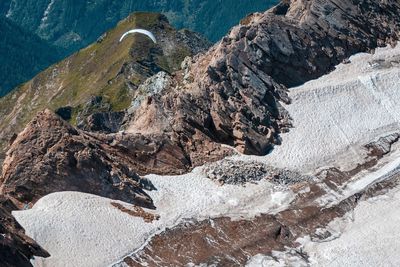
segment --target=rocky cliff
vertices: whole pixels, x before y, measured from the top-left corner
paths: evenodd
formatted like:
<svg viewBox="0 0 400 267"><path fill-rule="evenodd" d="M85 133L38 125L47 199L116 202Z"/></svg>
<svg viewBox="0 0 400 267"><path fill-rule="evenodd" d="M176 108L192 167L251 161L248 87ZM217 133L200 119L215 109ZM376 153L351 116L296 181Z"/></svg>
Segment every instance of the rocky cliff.
<svg viewBox="0 0 400 267"><path fill-rule="evenodd" d="M121 21L116 28L104 34L96 42L46 70L7 96L0 99L0 159L4 154L4 150L9 138L15 133L19 133L36 114L46 108L55 111L62 107L65 112L70 110L69 118L71 123L76 125L81 123L83 128L87 117L94 113L105 112L121 112L129 106L134 96L138 93L136 89L141 82L160 71L171 73L179 69L184 58L206 50L211 44L200 35L186 30L176 31L169 23L165 16L153 13L136 13ZM154 44L145 37L138 35L132 35L119 44L119 39L124 32L136 27L149 29L157 35L158 43Z"/></svg>
<svg viewBox="0 0 400 267"><path fill-rule="evenodd" d="M13 142L3 165L3 175L1 179L1 194L10 196L19 203L21 208L25 205L30 205L35 202L41 197L53 192L66 191L78 191L90 193L124 201L152 208L152 201L142 189L152 190L151 183L139 177L132 168L134 165L124 149L107 144L111 140L79 131L48 110L45 110L29 123L25 130L19 134Z"/></svg>
<svg viewBox="0 0 400 267"><path fill-rule="evenodd" d="M180 71L177 49L190 48L188 54L200 51L204 46L194 34L196 42L182 41L182 33L170 29L165 18L154 14L139 14L126 20L115 30L107 34L95 44L36 78L21 91L18 103L28 98L26 93L33 92L33 100L54 90L49 104L59 103L58 99L67 97L71 102L80 101L87 91L77 91L65 77L71 77L70 67L60 70L61 65L80 67L79 76L74 83L76 88L83 88L85 79L92 82L95 74L90 67L100 59L98 55L119 45L113 39L134 23L144 23L155 32L160 40L161 47L145 46L140 50L135 46L131 47L131 56L135 55L138 60L125 63L123 58L107 56L102 58L118 62L109 61L105 64L106 72L98 78L103 84L107 80L106 87L102 89L106 96L124 84L135 88L135 74L140 84L140 78L165 69L132 91L133 101L126 104L124 123L121 127L127 136L107 135L113 142L133 153L132 169L142 174L151 173L177 173L188 170L205 162L222 158L231 152L224 145L229 145L246 154L264 155L276 144L280 142L279 133L290 128L290 117L281 103L289 104L290 100L286 95L287 86L293 86L322 75L332 70L334 66L356 52L371 51L377 47L394 43L399 37L400 19L397 15L400 7L396 0L378 4L372 1L353 2L332 0L323 2L285 1L267 12L251 15L206 53L184 59ZM34 169L45 161L46 168L54 168L54 157L44 158L38 162L30 160L23 151L23 145L38 140L51 140L53 135L60 136L48 123L38 131L25 130L18 138L32 140L15 143L7 157L3 177L3 185L30 178L18 175L22 156L24 169ZM48 143L36 143L37 150L36 159L47 155ZM73 147L75 156L91 146L80 139L81 146ZM49 111L39 114L27 129L39 121L46 121ZM27 115L26 108L15 111L15 107L13 114L15 120ZM71 163L72 168L60 173L60 180L67 177L77 167ZM123 64L120 72L115 74L113 66ZM111 98L109 105L121 105L124 97L113 103ZM83 55L85 60L80 64L74 63ZM144 157L141 152L153 151ZM79 169L80 176L84 176L85 171ZM56 138L55 143L66 141ZM114 48L116 53L120 54L120 49ZM147 41L138 39L139 44ZM388 27L380 27L383 22ZM134 144L143 144L140 148ZM15 128L11 123L8 128Z"/></svg>
<svg viewBox="0 0 400 267"><path fill-rule="evenodd" d="M33 256L44 257L51 256L42 248L32 239L25 235L25 232L11 214L12 211L18 209L12 201L4 196L0 196L0 260L1 266L8 267L21 267L32 266L29 261Z"/></svg>
<svg viewBox="0 0 400 267"><path fill-rule="evenodd" d="M232 153L230 146L245 154L264 155L281 142L279 134L291 128L290 116L284 107L292 102L287 94L288 87L298 85L332 71L338 63L346 61L350 55L359 52L372 52L375 48L395 43L400 38L400 3L396 0L380 2L367 0L357 1L338 0L314 1L293 0L283 2L267 12L254 14L246 18L219 42L203 53L206 44L198 35L170 29L165 17L154 14L138 14L125 20L114 30L109 32L92 45L43 73L0 103L3 118L0 127L3 140L19 129L40 109L50 107L72 123L78 125L77 118L85 131L75 128L48 110L39 113L18 136L12 137L10 149L4 162L1 183L1 191L22 204L35 201L42 196L55 191L74 190L93 193L153 208L152 199L143 191L154 189L149 182L138 175L153 173L161 174L186 172L196 166L222 158ZM131 27L143 25L152 30L160 39L160 45L155 46L138 37L121 48L116 41L123 31ZM99 132L93 132L98 124L92 115L99 114L102 127L107 125L114 112L123 112L121 124L111 131L101 127ZM277 225L271 230L277 239L289 237L281 226ZM16 103L11 109L5 101ZM103 69L94 68L101 62Z"/></svg>
<svg viewBox="0 0 400 267"><path fill-rule="evenodd" d="M286 87L297 85L318 77L333 70L336 65L355 53L372 51L377 47L395 43L400 38L400 19L398 15L400 4L396 0L378 4L374 1L304 1L284 1L271 10L261 14L253 14L242 21L241 25L232 29L230 33L203 55L199 55L185 62L184 69L174 75L173 82L166 83L159 93L149 96L131 116L128 132L143 133L161 129L176 137L181 146L190 146L190 150L196 150L198 139L231 145L243 153L262 155L268 152L273 144L279 143L278 133L290 126L289 116L281 106L281 102L289 105L290 101L286 95Z"/></svg>

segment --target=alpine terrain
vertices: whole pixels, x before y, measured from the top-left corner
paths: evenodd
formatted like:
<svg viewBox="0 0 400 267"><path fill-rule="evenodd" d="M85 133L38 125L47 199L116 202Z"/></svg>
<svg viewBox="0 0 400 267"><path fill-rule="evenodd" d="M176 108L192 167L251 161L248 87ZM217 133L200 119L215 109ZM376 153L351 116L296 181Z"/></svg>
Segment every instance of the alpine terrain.
<svg viewBox="0 0 400 267"><path fill-rule="evenodd" d="M53 65L0 99L0 152L2 164L0 179L0 263L5 266L346 266L399 266L400 198L400 44L400 2L396 0L283 0L271 9L263 8L244 17L219 40L213 44L200 34L190 30L174 28L178 19L170 13L135 12L101 35L91 44ZM54 32L45 38L55 44L66 41ZM62 1L46 1L48 14ZM10 17L17 16L18 1L13 2ZM187 8L196 2L169 2ZM61 15L73 6L57 6ZM57 21L49 15L47 25ZM103 1L90 1L96 7ZM125 35L134 28L139 31Z"/></svg>
<svg viewBox="0 0 400 267"><path fill-rule="evenodd" d="M4 96L11 89L15 87L49 66L49 64L53 63L60 59L60 53L57 49L30 32L23 29L12 21L6 18L0 17L0 31L2 36L0 40L0 51L3 51L0 55L0 97Z"/></svg>
<svg viewBox="0 0 400 267"><path fill-rule="evenodd" d="M266 9L276 4L277 0L227 0L213 1L205 0L185 1L181 0L169 1L162 1L144 0L140 1L128 0L86 0L82 1L66 0L2 0L0 4L0 12L2 40L2 51L8 51L8 53L2 53L2 69L0 83L0 98L18 85L30 79L45 68L93 42L106 31L116 26L117 22L126 17L131 13L136 11L159 12L167 16L173 25L179 29L186 28L202 33L211 41L217 41L234 25L243 17L252 12Z"/></svg>

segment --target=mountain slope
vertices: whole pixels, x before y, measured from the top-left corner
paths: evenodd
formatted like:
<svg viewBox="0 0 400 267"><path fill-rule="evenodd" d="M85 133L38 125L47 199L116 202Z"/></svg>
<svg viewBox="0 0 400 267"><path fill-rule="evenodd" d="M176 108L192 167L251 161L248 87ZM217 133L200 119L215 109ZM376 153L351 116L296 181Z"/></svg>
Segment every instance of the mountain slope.
<svg viewBox="0 0 400 267"><path fill-rule="evenodd" d="M26 81L45 68L59 59L60 55L57 50L49 45L38 37L22 29L9 19L0 17L0 29L1 35L0 44L0 97L6 94L10 90L21 83Z"/></svg>
<svg viewBox="0 0 400 267"><path fill-rule="evenodd" d="M93 44L49 68L10 94L0 99L0 126L2 130L0 134L0 146L2 150L13 133L18 133L35 114L45 108L49 108L54 111L61 107L69 106L73 108L71 122L76 125L76 118L83 112L93 109L92 105L85 105L95 96L100 97L102 107L107 106L106 111L121 111L129 107L134 96L141 93L137 89L138 85L147 78L160 71L171 73L179 69L184 57L193 55L208 48L210 44L198 34L185 30L178 31L170 26L165 16L155 13L135 13L122 21L112 30L106 33ZM154 44L146 37L139 35L131 35L120 43L119 38L126 31L136 27L150 29L157 37L158 43Z"/></svg>
<svg viewBox="0 0 400 267"><path fill-rule="evenodd" d="M14 213L18 219L40 243L51 249L52 258L42 260L52 266L62 266L74 260L74 265L90 265L95 261L103 266L120 259L116 266L167 265L177 266L211 264L226 266L242 266L258 253L270 255L289 247L305 262L307 257L301 249L296 250L299 238L309 235L315 240L325 240L333 235L320 229L354 208L362 196L366 198L380 189L389 187L387 177L398 174L398 129L398 51L381 54L379 49L376 57L349 58L353 53L374 51L378 47L396 43L400 36L399 1L295 0L283 2L269 11L249 16L218 43L205 52L187 58L180 64L183 57L204 50L204 42L195 34L171 29L162 15L139 13L122 22L92 45L36 77L2 102L7 110L1 132L6 136L45 106L55 109L72 123L76 123L80 114L97 109L98 114L124 113L127 127L116 133L82 132L68 125L49 111L40 113L19 135L11 139L11 146L4 164L0 190L22 201L35 201L45 194L55 191L69 190L76 179L105 182L106 188L119 189L121 177L135 179L137 174L165 174L186 172L196 166L230 155L236 151L264 156L252 158L262 162L263 167L242 154L225 164L214 163L215 173L236 174L246 183L248 179L259 183L243 187L223 182L233 179L218 179L222 183L216 184L197 169L188 175L168 176L148 175L153 185L150 189L138 179L135 188L149 191L148 195L157 210L151 212L135 206L74 192L55 193L40 199L31 210ZM139 36L132 37L129 43L118 43L118 37L131 25L150 28L160 40L158 46ZM340 62L350 63L353 59L356 65L344 64L320 85L298 88L291 92L287 87L298 85L333 71ZM275 171L274 157L285 168L292 166L299 168L300 173L285 169ZM49 119L69 130L70 135L53 129L53 125L45 122ZM293 120L295 129L287 129L289 114ZM153 222L145 221L148 216L159 219ZM339 163L339 167L332 167L331 162ZM86 191L74 185L73 190ZM83 230L77 233L76 224Z"/></svg>
<svg viewBox="0 0 400 267"><path fill-rule="evenodd" d="M162 1L106 0L86 1L64 0L60 1L48 0L31 1L27 0L5 0L0 2L0 17L4 18L0 22L0 30L8 35L9 21L4 21L5 17L11 20L17 25L24 30L23 39L18 35L1 39L3 41L16 38L12 43L27 43L23 50L26 54L21 61L16 51L11 50L11 55L8 55L3 51L9 51L10 43L0 45L1 55L8 56L7 60L3 60L0 70L0 97L21 83L26 81L51 64L93 42L104 32L114 26L120 20L134 11L155 11L165 13L175 27L182 28L188 28L204 34L212 41L216 41L244 16L248 13L266 9L277 2L277 0L234 0L212 1L206 0L186 1L182 0L172 1ZM56 46L61 53L57 54L48 44ZM15 63L9 60L11 56L15 58ZM33 35L38 36L47 42L41 41ZM21 31L20 29L12 32Z"/></svg>
<svg viewBox="0 0 400 267"><path fill-rule="evenodd" d="M131 0L98 0L94 1L86 0L82 1L70 0L55 1L51 0L40 0L36 1L22 0L5 0L2 5L3 13L25 29L36 33L41 37L58 46L65 47L68 54L92 42L102 33L112 27L120 20L135 11L160 12L166 14L175 27L184 27L202 33L212 41L216 41L221 37L244 16L252 12L265 10L277 2L276 0L227 0L217 1L203 0L187 1L183 0L169 1L159 1L145 0L141 1Z"/></svg>

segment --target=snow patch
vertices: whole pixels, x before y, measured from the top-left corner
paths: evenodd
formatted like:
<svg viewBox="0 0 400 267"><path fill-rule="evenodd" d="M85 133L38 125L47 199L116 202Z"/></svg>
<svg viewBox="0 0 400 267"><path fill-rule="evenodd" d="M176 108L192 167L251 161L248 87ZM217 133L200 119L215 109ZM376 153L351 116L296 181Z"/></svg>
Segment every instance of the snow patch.
<svg viewBox="0 0 400 267"><path fill-rule="evenodd" d="M121 212L110 205L111 200L81 193L66 192L51 194L41 199L31 210L13 212L18 221L35 240L53 255L47 259L37 259L34 263L38 266L104 266L118 260L145 245L152 236L187 219L201 219L220 216L230 216L234 218L248 218L261 213L274 213L286 208L294 197L292 191L276 192L271 184L264 180L256 184L248 184L244 187L231 185L220 186L205 178L199 168L190 173L180 176L147 176L158 190L149 192L157 208L161 220L150 223ZM338 66L337 70L321 78L291 90L292 104L285 107L293 118L295 127L288 134L282 134L282 145L275 148L270 155L263 157L237 156L232 158L241 160L258 160L279 168L296 169L303 172L313 172L319 167L330 165L353 168L357 162L362 162L367 154L361 147L376 138L399 129L400 95L398 91L400 82L400 67L394 63L400 55L400 46L394 49L377 49L374 55L360 54L351 58L352 63ZM384 258L390 260L390 256L399 254L400 246L393 246L400 238L399 214L400 192L392 202L362 203L355 213L355 222L340 238L328 243L311 243L306 247L313 258L317 259L321 266L348 266L380 265L375 260ZM352 193L378 180L389 172L396 169L397 161L382 168L382 172L368 175L344 188L344 192ZM275 254L271 259L279 264L289 262L282 259L283 255ZM254 258L254 262L266 260L273 263L269 257L259 256ZM400 260L392 257L393 266L400 266ZM335 201L339 195L334 195L329 201Z"/></svg>
<svg viewBox="0 0 400 267"><path fill-rule="evenodd" d="M332 267L351 266L355 267L374 266L400 266L400 258L396 255L400 255L400 248L399 244L400 236L400 188L397 188L384 198L376 198L372 200L362 202L354 209L354 222L349 223L350 218L344 226L340 220L336 220L330 224L330 227L334 227L342 232L340 237L329 242L304 242L304 250L310 257L311 266L328 266Z"/></svg>
<svg viewBox="0 0 400 267"><path fill-rule="evenodd" d="M14 11L14 9L16 6L17 5L16 0L12 0L10 3L10 5L9 9L6 14L6 17L9 18L13 15Z"/></svg>
<svg viewBox="0 0 400 267"><path fill-rule="evenodd" d="M264 180L256 184L249 184L244 187L229 185L220 186L203 176L202 172L200 167L189 174L180 176L165 176L147 175L158 190L149 192L157 208L155 212L160 216L160 220L149 223L145 223L142 218L134 217L120 211L112 206L109 199L77 192L63 192L51 194L40 199L31 210L12 212L19 223L23 225L28 234L53 255L47 259L38 258L35 262L35 266L103 266L111 264L131 252L142 247L153 235L161 232L167 227L172 227L187 219L206 219L212 217L229 216L235 219L252 217L265 212L275 213L287 207L294 198L294 194L288 190L284 192L275 192L273 185Z"/></svg>
<svg viewBox="0 0 400 267"><path fill-rule="evenodd" d="M400 96L399 92L400 76L400 45L395 48L385 48L377 49L374 55L361 53L350 58L352 63L339 65L336 70L316 80L311 81L299 87L291 89L289 94L294 103L285 106L293 120L294 127L288 133L282 134L282 145L277 145L268 157L238 156L249 160L258 160L279 168L287 168L305 172L313 172L320 166L335 166L345 169L353 168L356 163L363 162L367 152L361 148L376 137L397 131L400 127ZM393 62L399 61L398 66Z"/></svg>
<svg viewBox="0 0 400 267"><path fill-rule="evenodd" d="M51 0L44 12L43 16L41 20L41 25L40 23L39 29L42 29L46 27L46 23L48 20L49 15L52 8L55 2L55 0Z"/></svg>

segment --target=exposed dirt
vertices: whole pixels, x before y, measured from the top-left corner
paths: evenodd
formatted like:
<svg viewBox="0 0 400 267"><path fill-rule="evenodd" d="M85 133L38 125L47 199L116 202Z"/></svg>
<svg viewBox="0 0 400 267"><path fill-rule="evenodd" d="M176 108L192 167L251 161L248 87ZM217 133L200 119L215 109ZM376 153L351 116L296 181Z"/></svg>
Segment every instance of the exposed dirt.
<svg viewBox="0 0 400 267"><path fill-rule="evenodd" d="M276 214L264 214L250 220L246 219L234 220L230 218L214 218L202 221L188 221L153 237L144 248L123 260L128 266L141 266L145 264L149 266L182 266L189 263L199 264L204 263L209 265L214 264L218 266L242 266L254 255L260 254L272 255L272 251L285 251L286 247L295 248L295 252L307 262L307 256L300 250L296 249L300 245L295 242L297 238L309 235L314 240L324 240L332 235L327 229L322 235L317 229L323 229L334 219L342 217L357 206L358 202L384 193L400 184L400 175L395 173L385 180L369 187L362 191L342 200L338 199L337 204L325 206L318 203L319 199L327 194L332 190L336 191L347 183L356 175L375 166L389 151L371 154L365 162L348 171L341 171L337 169L329 169L318 174L319 180L311 182L303 182L289 186L297 195L288 209Z"/></svg>
<svg viewBox="0 0 400 267"><path fill-rule="evenodd" d="M150 223L154 221L159 219L159 215L154 214L147 212L142 208L138 206L131 206L131 208L127 208L123 205L115 202L111 202L111 205L118 209L122 212L126 213L132 216L139 217L143 218L144 221L148 223Z"/></svg>

